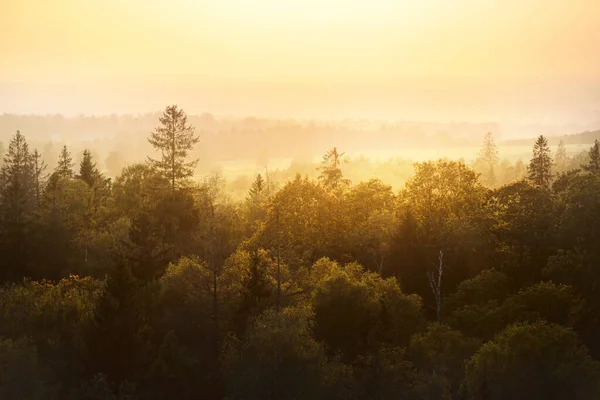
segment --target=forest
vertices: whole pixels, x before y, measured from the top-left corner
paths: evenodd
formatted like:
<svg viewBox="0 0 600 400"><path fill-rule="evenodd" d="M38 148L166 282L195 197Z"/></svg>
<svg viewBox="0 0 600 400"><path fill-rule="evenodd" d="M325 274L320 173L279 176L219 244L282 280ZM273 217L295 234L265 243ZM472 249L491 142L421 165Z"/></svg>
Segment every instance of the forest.
<svg viewBox="0 0 600 400"><path fill-rule="evenodd" d="M486 135L475 163L445 158L415 163L397 188L376 177L357 181L349 171L365 168L367 161L348 158L341 147L330 147L317 167L307 164L291 173L265 171L246 184L243 199L232 198L226 179L217 170L197 179L199 136L185 112L174 104L158 114L139 146L152 148L145 162L127 164L113 178L98 168L93 147L75 155L64 145L52 165L27 141L27 129L19 129L5 146L0 178L0 399L136 400L173 399L244 400L256 399L443 400L565 399L600 400L600 141L593 140L585 152L571 157L561 141L553 152L545 135L531 141L529 162L502 162L493 132Z"/></svg>

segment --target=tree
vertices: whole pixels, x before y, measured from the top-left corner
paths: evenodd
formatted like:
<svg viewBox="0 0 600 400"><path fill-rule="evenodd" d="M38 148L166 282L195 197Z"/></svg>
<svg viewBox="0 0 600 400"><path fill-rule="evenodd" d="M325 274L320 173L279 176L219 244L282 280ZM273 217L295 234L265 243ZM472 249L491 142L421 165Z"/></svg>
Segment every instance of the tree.
<svg viewBox="0 0 600 400"><path fill-rule="evenodd" d="M47 167L47 166L41 157L41 154L35 149L32 155L33 164L35 180L35 187L36 203L39 204L41 199L42 189L43 191L48 176L44 173Z"/></svg>
<svg viewBox="0 0 600 400"><path fill-rule="evenodd" d="M58 163L57 167L55 169L55 173L60 176L70 178L73 176L73 167L74 165L71 154L68 150L66 145L64 145L59 156Z"/></svg>
<svg viewBox="0 0 600 400"><path fill-rule="evenodd" d="M561 139L558 145L555 157L555 165L557 172L565 172L567 168L568 162L568 158L565 147L564 143Z"/></svg>
<svg viewBox="0 0 600 400"><path fill-rule="evenodd" d="M254 399L310 399L321 400L339 398L349 398L350 394L348 388L351 372L349 367L333 360L328 360L322 345L312 337L312 314L309 308L299 307L289 307L277 312L273 310L268 310L257 318L241 342L232 339L225 345L224 358L226 381L230 398L239 400Z"/></svg>
<svg viewBox="0 0 600 400"><path fill-rule="evenodd" d="M80 163L80 169L77 178L85 182L93 192L93 200L92 198L93 206L97 206L108 197L110 188L110 178L105 178L103 174L98 169L95 162L93 162L91 152L86 148L83 153L83 157Z"/></svg>
<svg viewBox="0 0 600 400"><path fill-rule="evenodd" d="M257 224L265 220L267 213L267 209L265 204L265 200L268 196L266 182L259 173L248 192L248 195L246 199L247 215L248 220L251 230L255 229Z"/></svg>
<svg viewBox="0 0 600 400"><path fill-rule="evenodd" d="M536 186L544 188L548 188L552 178L551 168L552 170L552 160L550 154L550 149L546 138L541 134L536 141L533 148L533 156L528 167L528 179Z"/></svg>
<svg viewBox="0 0 600 400"><path fill-rule="evenodd" d="M8 151L4 158L4 164L0 172L0 177L2 181L2 192L1 194L2 206L7 214L6 217L22 223L24 215L32 211L35 203L35 171L32 156L25 138L18 130L9 143Z"/></svg>
<svg viewBox="0 0 600 400"><path fill-rule="evenodd" d="M479 154L480 159L483 161L486 170L484 175L485 177L485 181L489 186L493 186L496 182L495 169L499 161L499 153L494 140L492 133L488 132L485 137L482 147Z"/></svg>
<svg viewBox="0 0 600 400"><path fill-rule="evenodd" d="M247 200L250 201L254 201L258 200L259 203L263 199L266 188L265 180L262 178L261 174L258 174L250 189L249 190Z"/></svg>
<svg viewBox="0 0 600 400"><path fill-rule="evenodd" d="M445 387L443 391L452 393L451 398L456 398L465 372L464 366L465 360L469 359L479 347L480 343L477 339L467 338L462 333L442 324L432 322L423 333L414 334L407 349L407 357L427 380L432 380L431 378L437 376L441 377Z"/></svg>
<svg viewBox="0 0 600 400"><path fill-rule="evenodd" d="M54 398L54 391L48 382L52 380L52 375L49 369L38 361L37 353L35 347L23 339L16 341L0 338L0 398L7 399L22 399L41 400L50 398Z"/></svg>
<svg viewBox="0 0 600 400"><path fill-rule="evenodd" d="M198 160L186 162L187 154L199 140L199 137L194 136L194 128L188 124L187 116L183 110L178 108L176 105L166 107L161 117L159 116L160 126L155 129L148 140L153 147L161 152L162 157L159 161L148 157L149 164L157 169L164 177L168 179L171 185L171 193L175 192L176 186L192 176Z"/></svg>
<svg viewBox="0 0 600 400"><path fill-rule="evenodd" d="M532 324L518 324L510 326L493 340L484 344L470 360L466 368L465 389L468 399L486 399L490 400L511 399L573 399L582 400L600 397L600 368L598 363L590 358L585 347L581 345L575 332L568 328L543 322L537 322Z"/></svg>
<svg viewBox="0 0 600 400"><path fill-rule="evenodd" d="M10 269L0 273L0 278L15 278L26 273L27 261L31 254L27 251L29 234L27 228L30 222L30 217L35 208L36 200L35 174L33 162L25 137L18 131L9 142L9 147L4 159L4 163L0 171L0 217L3 224L2 234L3 238L2 245L6 246L3 258Z"/></svg>
<svg viewBox="0 0 600 400"><path fill-rule="evenodd" d="M342 185L349 185L350 181L347 179L343 179L343 175L340 166L348 161L343 158L345 153L339 153L336 147L332 147L323 157L320 168L318 168L321 172L319 179L324 186L330 189L336 189Z"/></svg>
<svg viewBox="0 0 600 400"><path fill-rule="evenodd" d="M77 178L82 180L88 184L88 186L92 187L95 185L97 176L99 172L96 167L96 163L93 162L91 154L89 150L85 149L83 153L83 157L80 163L80 167L79 174Z"/></svg>
<svg viewBox="0 0 600 400"><path fill-rule="evenodd" d="M600 174L600 142L596 139L590 149L588 155L589 159L587 165L582 165L583 169L593 174L598 175Z"/></svg>

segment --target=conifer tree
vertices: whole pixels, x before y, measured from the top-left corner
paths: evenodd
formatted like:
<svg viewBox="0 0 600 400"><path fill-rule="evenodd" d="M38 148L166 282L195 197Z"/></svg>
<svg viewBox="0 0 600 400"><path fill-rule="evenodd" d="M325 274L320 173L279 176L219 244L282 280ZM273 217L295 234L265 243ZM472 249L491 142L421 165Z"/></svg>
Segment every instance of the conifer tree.
<svg viewBox="0 0 600 400"><path fill-rule="evenodd" d="M31 154L24 136L18 130L11 140L0 172L0 220L2 224L0 243L3 256L0 262L7 263L5 267L0 269L0 281L20 279L27 274L26 269L29 264L28 237L30 217L35 207L35 174Z"/></svg>
<svg viewBox="0 0 600 400"><path fill-rule="evenodd" d="M17 222L22 222L25 215L34 209L35 201L35 172L32 156L25 138L18 130L10 141L8 151L4 158L4 163L0 172L0 177L2 182L1 203L3 210L3 218Z"/></svg>
<svg viewBox="0 0 600 400"><path fill-rule="evenodd" d="M560 141L556 152L555 159L555 165L557 169L558 172L563 172L566 170L568 158L566 153L566 149L563 141L561 139Z"/></svg>
<svg viewBox="0 0 600 400"><path fill-rule="evenodd" d="M39 205L42 191L48 175L44 173L47 167L40 154L36 148L32 156L32 162L34 170L35 182L35 193L36 203Z"/></svg>
<svg viewBox="0 0 600 400"><path fill-rule="evenodd" d="M551 170L552 166L552 160L550 154L550 149L546 138L541 134L536 141L533 148L533 156L528 167L528 178L535 186L547 188L549 186L552 176Z"/></svg>
<svg viewBox="0 0 600 400"><path fill-rule="evenodd" d="M85 149L83 153L83 157L80 163L79 175L76 177L87 183L89 187L94 187L96 180L98 176L99 172L96 167L96 163L93 162L91 154L89 150Z"/></svg>
<svg viewBox="0 0 600 400"><path fill-rule="evenodd" d="M600 143L597 138L594 142L594 145L591 146L588 155L589 159L588 160L588 164L582 166L583 169L591 173L596 175L600 174Z"/></svg>
<svg viewBox="0 0 600 400"><path fill-rule="evenodd" d="M254 203L258 200L259 203L264 196L264 193L266 189L266 185L265 181L260 173L259 173L256 178L248 192L248 196L247 200Z"/></svg>
<svg viewBox="0 0 600 400"><path fill-rule="evenodd" d="M496 181L495 172L495 168L499 161L499 153L495 143L491 132L488 132L485 137L482 147L480 151L480 157L484 164L487 170L485 176L485 180L488 185L493 186Z"/></svg>
<svg viewBox="0 0 600 400"><path fill-rule="evenodd" d="M178 184L192 176L198 160L186 161L188 153L199 140L199 137L194 135L194 127L188 124L187 116L183 110L174 105L165 108L161 117L159 118L160 124L152 133L148 141L153 145L155 149L161 151L161 159L157 160L148 157L148 161L150 165L160 172L170 183L172 193L174 193Z"/></svg>
<svg viewBox="0 0 600 400"><path fill-rule="evenodd" d="M318 168L321 172L319 179L324 186L330 189L336 189L342 185L349 185L350 181L347 179L343 179L343 175L341 169L341 164L347 163L347 160L343 158L345 153L339 153L336 147L332 147L323 157L320 168Z"/></svg>
<svg viewBox="0 0 600 400"><path fill-rule="evenodd" d="M73 176L73 167L74 165L71 154L68 150L66 145L64 145L59 156L58 164L54 172L61 177L65 177L70 178Z"/></svg>

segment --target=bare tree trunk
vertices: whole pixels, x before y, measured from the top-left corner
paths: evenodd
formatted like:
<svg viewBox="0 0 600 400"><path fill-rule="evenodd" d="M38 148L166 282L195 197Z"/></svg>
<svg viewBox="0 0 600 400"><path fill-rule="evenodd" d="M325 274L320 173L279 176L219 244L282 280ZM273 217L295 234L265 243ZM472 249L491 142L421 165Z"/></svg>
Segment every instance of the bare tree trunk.
<svg viewBox="0 0 600 400"><path fill-rule="evenodd" d="M436 312L437 322L440 323L441 317L441 306L442 304L441 287L443 271L443 253L440 249L438 259L438 265L434 265L434 271L427 272L427 275L430 286L433 293L436 304Z"/></svg>

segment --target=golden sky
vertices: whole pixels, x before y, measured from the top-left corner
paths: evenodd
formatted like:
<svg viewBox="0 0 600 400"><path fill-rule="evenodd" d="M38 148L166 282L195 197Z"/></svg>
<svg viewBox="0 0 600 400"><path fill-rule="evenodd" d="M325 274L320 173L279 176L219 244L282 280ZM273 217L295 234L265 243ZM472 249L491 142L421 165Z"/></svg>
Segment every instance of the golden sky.
<svg viewBox="0 0 600 400"><path fill-rule="evenodd" d="M286 96L304 96L305 100L323 98L325 88L368 98L375 95L383 108L392 108L385 99L392 101L393 91L412 86L406 93L426 92L434 96L438 87L449 99L454 91L463 93L460 98L470 97L461 87L502 89L506 84L541 88L537 96L564 87L594 101L595 97L584 88L600 83L600 0L594 0L167 0L0 0L0 85L14 96L18 84L37 94L43 86L47 97L51 86L65 96L67 90L105 91L84 112L101 112L104 95L110 97L106 88L130 84L132 97L141 97L140 87L152 87L153 95L166 91L175 98L182 84L182 98L194 96L184 93L186 86L205 88L203 95L216 95L219 104L231 101L239 112L267 112L270 106L289 102ZM0 108L10 108L10 100L0 98ZM250 99L247 108L241 97ZM260 111L253 105L262 104Z"/></svg>

